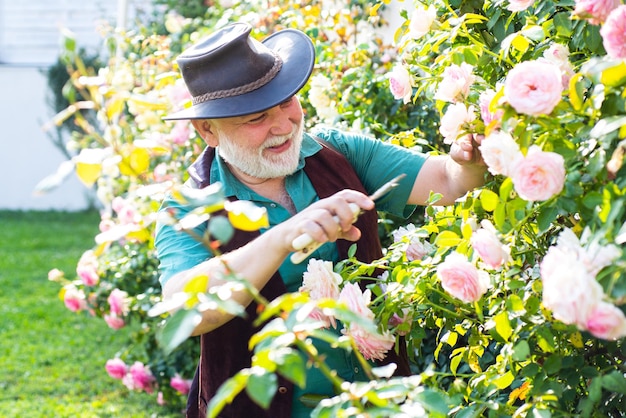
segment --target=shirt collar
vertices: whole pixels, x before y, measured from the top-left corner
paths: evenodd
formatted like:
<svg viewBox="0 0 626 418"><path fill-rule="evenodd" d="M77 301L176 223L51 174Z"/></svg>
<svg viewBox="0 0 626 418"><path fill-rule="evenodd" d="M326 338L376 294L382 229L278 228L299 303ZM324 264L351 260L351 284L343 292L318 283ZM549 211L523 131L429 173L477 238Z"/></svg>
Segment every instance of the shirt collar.
<svg viewBox="0 0 626 418"><path fill-rule="evenodd" d="M226 197L231 197L235 196L240 199L245 200L249 200L258 199L258 195L251 190L237 179L228 168L225 162L219 154L216 148L215 158L211 168L211 179L215 182L221 182L223 186L223 190ZM305 165L305 159L315 154L323 148L311 135L304 133L303 137L302 146L300 151L299 162L296 171L292 176L301 175L303 169Z"/></svg>

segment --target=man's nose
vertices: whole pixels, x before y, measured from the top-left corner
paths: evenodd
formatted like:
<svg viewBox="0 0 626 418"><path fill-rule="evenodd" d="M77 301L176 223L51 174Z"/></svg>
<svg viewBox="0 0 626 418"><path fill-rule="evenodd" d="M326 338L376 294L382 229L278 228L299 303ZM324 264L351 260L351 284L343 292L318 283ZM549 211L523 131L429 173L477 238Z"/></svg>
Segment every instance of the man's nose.
<svg viewBox="0 0 626 418"><path fill-rule="evenodd" d="M272 125L270 131L273 135L287 135L291 133L293 128L293 124L289 116L289 113L280 108L280 106L276 106L278 107L273 108L271 113L272 115Z"/></svg>

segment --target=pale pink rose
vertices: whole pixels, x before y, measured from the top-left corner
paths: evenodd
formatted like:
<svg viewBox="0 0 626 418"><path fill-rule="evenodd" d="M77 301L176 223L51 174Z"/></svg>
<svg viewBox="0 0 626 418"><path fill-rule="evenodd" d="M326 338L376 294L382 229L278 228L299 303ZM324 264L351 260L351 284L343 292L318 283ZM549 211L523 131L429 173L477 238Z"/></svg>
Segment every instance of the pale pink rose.
<svg viewBox="0 0 626 418"><path fill-rule="evenodd" d="M584 251L584 259L583 259L589 273L595 276L605 267L611 265L616 259L620 257L622 252L618 246L612 244L602 245L594 241Z"/></svg>
<svg viewBox="0 0 626 418"><path fill-rule="evenodd" d="M438 265L437 270L437 274L442 284L444 290L454 297L466 303L478 301L487 290L489 285L489 277L487 273L479 270L461 254L454 252L447 256L444 262Z"/></svg>
<svg viewBox="0 0 626 418"><path fill-rule="evenodd" d="M141 216L136 207L132 203L125 199L118 196L113 199L112 204L112 209L116 212L119 222L124 225L132 224L136 224L141 221Z"/></svg>
<svg viewBox="0 0 626 418"><path fill-rule="evenodd" d="M54 268L55 269L51 269L48 273L48 280L50 281L57 282L61 281L64 277L64 272L58 269Z"/></svg>
<svg viewBox="0 0 626 418"><path fill-rule="evenodd" d="M520 197L530 202L547 200L559 193L563 190L566 174L563 157L558 153L542 151L538 146L534 145L529 148L527 155L523 158L517 160L511 170L511 177L516 191Z"/></svg>
<svg viewBox="0 0 626 418"><path fill-rule="evenodd" d="M481 224L483 227L474 232L470 238L470 242L473 248L485 264L492 269L497 269L510 260L510 248L503 244L497 236L493 226L489 221L485 220Z"/></svg>
<svg viewBox="0 0 626 418"><path fill-rule="evenodd" d="M533 116L546 114L550 114L556 106L561 101L563 89L561 72L558 66L546 61L525 61L515 66L507 75L504 86L504 96L508 102L517 112Z"/></svg>
<svg viewBox="0 0 626 418"><path fill-rule="evenodd" d="M436 10L431 4L427 9L423 4L419 4L415 10L412 13L409 23L409 31L408 36L413 39L417 39L420 38L429 32L436 17Z"/></svg>
<svg viewBox="0 0 626 418"><path fill-rule="evenodd" d="M496 91L492 89L488 89L479 95L479 105L481 118L485 125L489 125L495 121L498 123L494 123L495 127L499 127L504 111L502 108L494 108L492 104L493 99L496 95Z"/></svg>
<svg viewBox="0 0 626 418"><path fill-rule="evenodd" d="M399 100L402 99L405 105L411 101L412 92L411 77L409 72L403 65L395 65L392 71L387 74L387 78L389 78L391 92L395 99Z"/></svg>
<svg viewBox="0 0 626 418"><path fill-rule="evenodd" d="M621 3L621 0L577 0L573 14L581 18L586 20L595 25L599 25L605 22L611 11L618 7Z"/></svg>
<svg viewBox="0 0 626 418"><path fill-rule="evenodd" d="M435 99L454 103L465 98L469 95L471 85L475 82L475 77L472 72L474 67L466 63L462 63L460 66L455 64L450 65L444 70L442 79L434 96Z"/></svg>
<svg viewBox="0 0 626 418"><path fill-rule="evenodd" d="M114 314L105 314L103 318L109 327L116 330L119 329L123 328L126 324L124 319Z"/></svg>
<svg viewBox="0 0 626 418"><path fill-rule="evenodd" d="M109 304L111 313L118 316L124 316L128 311L128 293L116 288L109 295L107 299Z"/></svg>
<svg viewBox="0 0 626 418"><path fill-rule="evenodd" d="M152 374L149 368L142 363L137 361L130 367L129 372L123 379L123 383L131 390L142 390L148 393L153 393L155 388L156 379Z"/></svg>
<svg viewBox="0 0 626 418"><path fill-rule="evenodd" d="M610 303L605 302L601 302L592 309L587 318L586 329L595 337L607 340L616 340L626 336L626 318L622 310Z"/></svg>
<svg viewBox="0 0 626 418"><path fill-rule="evenodd" d="M573 67L569 60L569 51L567 46L557 43L553 43L548 49L544 51L542 59L547 61L555 65L560 69L562 85L564 90L569 87L569 82L574 73Z"/></svg>
<svg viewBox="0 0 626 418"><path fill-rule="evenodd" d="M600 33L603 39L603 45L609 56L614 59L626 59L626 5L621 5L611 12L600 30Z"/></svg>
<svg viewBox="0 0 626 418"><path fill-rule="evenodd" d="M108 218L102 218L99 224L99 228L100 232L105 232L110 230L115 226L115 222L112 219Z"/></svg>
<svg viewBox="0 0 626 418"><path fill-rule="evenodd" d="M394 327L398 327L404 324L412 325L413 319L409 315L409 309L403 309L401 314L394 313L389 319L389 326ZM407 335L408 331L402 331L396 330L397 334L401 336Z"/></svg>
<svg viewBox="0 0 626 418"><path fill-rule="evenodd" d="M337 300L339 296L339 286L342 282L342 277L337 273L333 271L333 266L331 262L315 259L311 259L307 265L307 269L303 274L303 281L299 291L308 294L311 300L330 299ZM326 315L317 308L309 315L314 319L324 322L326 327L331 326L336 327L336 322L334 317Z"/></svg>
<svg viewBox="0 0 626 418"><path fill-rule="evenodd" d="M127 374L128 368L124 361L119 358L113 358L115 359L110 359L106 361L105 367L106 371L112 378L117 379L121 379Z"/></svg>
<svg viewBox="0 0 626 418"><path fill-rule="evenodd" d="M371 292L368 288L363 292L357 283L346 283L341 290L339 297L339 301L347 305L351 311L365 318L373 320L375 316L368 306L371 299Z"/></svg>
<svg viewBox="0 0 626 418"><path fill-rule="evenodd" d="M579 328L584 329L591 311L601 300L603 296L603 291L599 283L589 273L580 259L578 251L562 246L551 246L540 264L540 271L543 287L542 303L548 309L552 311L555 318L567 324L576 324Z"/></svg>
<svg viewBox="0 0 626 418"><path fill-rule="evenodd" d="M174 111L183 109L187 103L191 101L192 97L184 83L182 79L178 79L175 84L168 88L166 92L169 100L172 105Z"/></svg>
<svg viewBox="0 0 626 418"><path fill-rule="evenodd" d="M509 5L507 6L507 10L515 12L525 10L534 4L535 0L509 0Z"/></svg>
<svg viewBox="0 0 626 418"><path fill-rule="evenodd" d="M183 379L178 373L170 379L170 386L174 389L180 393L184 395L188 394L191 386L192 380L188 379Z"/></svg>
<svg viewBox="0 0 626 418"><path fill-rule="evenodd" d="M79 289L72 285L64 286L64 293L63 297L65 306L70 310L74 312L81 311L87 309L86 297L83 291Z"/></svg>
<svg viewBox="0 0 626 418"><path fill-rule="evenodd" d="M414 224L409 224L405 227L400 227L392 232L392 235L395 243L403 241L407 237L409 241L405 251L406 256L408 261L420 260L429 254L434 250L434 246L427 241L423 240L417 236L413 234L416 229Z"/></svg>
<svg viewBox="0 0 626 418"><path fill-rule="evenodd" d="M342 330L346 336L347 335L353 338L359 350L367 360L383 360L386 356L387 352L395 346L395 339L391 333L387 331L383 334L377 333L372 333L357 325L351 323L350 328Z"/></svg>
<svg viewBox="0 0 626 418"><path fill-rule="evenodd" d="M464 134L468 124L475 120L476 117L473 106L469 106L469 108L463 103L455 103L448 106L440 122L440 127L439 131L444 138L444 143L451 144L462 134Z"/></svg>
<svg viewBox="0 0 626 418"><path fill-rule="evenodd" d="M77 264L76 272L78 276L81 280L86 286L94 286L98 284L100 278L97 270L98 268L98 260L95 254L92 250L88 250L83 253Z"/></svg>
<svg viewBox="0 0 626 418"><path fill-rule="evenodd" d="M494 175L501 175L510 176L510 170L518 159L523 159L523 155L518 144L508 133L500 131L495 131L483 139L479 148L484 161L487 166L489 172Z"/></svg>
<svg viewBox="0 0 626 418"><path fill-rule="evenodd" d="M191 126L188 120L180 120L176 121L167 138L173 143L177 145L183 145L187 143L191 137L192 129L191 131Z"/></svg>
<svg viewBox="0 0 626 418"><path fill-rule="evenodd" d="M164 398L163 392L159 391L157 394L157 398L156 400L158 405L162 406L166 405L166 402Z"/></svg>

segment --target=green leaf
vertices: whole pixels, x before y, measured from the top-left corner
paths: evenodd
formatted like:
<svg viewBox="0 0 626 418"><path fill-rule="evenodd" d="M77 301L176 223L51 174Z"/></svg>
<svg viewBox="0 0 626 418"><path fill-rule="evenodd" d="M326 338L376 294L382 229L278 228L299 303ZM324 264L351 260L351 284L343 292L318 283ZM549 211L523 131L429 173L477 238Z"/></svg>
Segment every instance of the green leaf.
<svg viewBox="0 0 626 418"><path fill-rule="evenodd" d="M445 416L449 413L450 409L448 406L450 403L448 398L443 394L430 389L426 389L418 393L415 397L419 401L423 408L427 410L430 417Z"/></svg>
<svg viewBox="0 0 626 418"><path fill-rule="evenodd" d="M202 317L201 313L194 309L188 310L181 309L174 313L166 322L165 326L157 334L157 341L166 354L170 354L173 350L185 341L192 333L195 328L201 321Z"/></svg>
<svg viewBox="0 0 626 418"><path fill-rule="evenodd" d="M521 340L514 346L513 351L512 358L516 361L520 362L525 360L529 357L530 353L530 348L528 342L525 340Z"/></svg>
<svg viewBox="0 0 626 418"><path fill-rule="evenodd" d="M248 383L245 390L252 400L264 409L268 408L278 388L278 379L276 374L268 372L264 369L256 366L255 368L251 369L251 373L248 378Z"/></svg>
<svg viewBox="0 0 626 418"><path fill-rule="evenodd" d="M616 371L614 371L606 375L602 376L601 380L603 388L612 392L617 392L622 394L626 394L626 379L623 373Z"/></svg>
<svg viewBox="0 0 626 418"><path fill-rule="evenodd" d="M537 218L538 227L540 232L544 232L548 230L554 221L557 217L558 213L558 208L554 206L546 206L548 207L543 207Z"/></svg>
<svg viewBox="0 0 626 418"><path fill-rule="evenodd" d="M288 351L278 350L281 355L273 359L278 365L278 372L283 376L301 388L305 388L306 381L305 364L303 358L298 353L293 350Z"/></svg>
<svg viewBox="0 0 626 418"><path fill-rule="evenodd" d="M234 229L227 217L223 216L215 216L210 219L208 223L208 230L211 236L216 239L223 243L227 243L233 237L234 233Z"/></svg>

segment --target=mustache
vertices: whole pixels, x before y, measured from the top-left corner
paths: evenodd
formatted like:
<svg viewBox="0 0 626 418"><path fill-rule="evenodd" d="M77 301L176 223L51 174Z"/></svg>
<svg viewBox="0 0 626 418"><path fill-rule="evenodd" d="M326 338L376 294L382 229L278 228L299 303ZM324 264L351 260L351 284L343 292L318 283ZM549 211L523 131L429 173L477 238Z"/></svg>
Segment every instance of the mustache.
<svg viewBox="0 0 626 418"><path fill-rule="evenodd" d="M289 140L294 138L298 134L299 126L295 123L293 123L291 132L288 134L277 136L273 136L267 139L262 148L267 148L276 146L280 145Z"/></svg>

